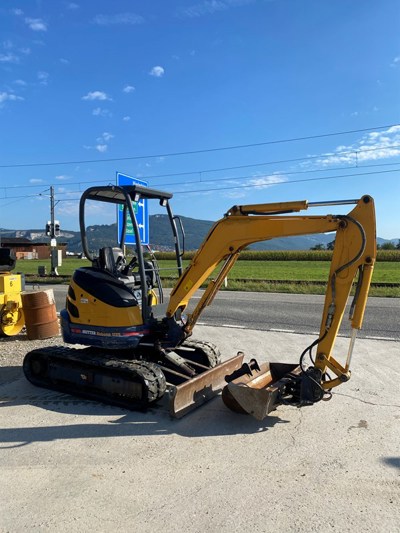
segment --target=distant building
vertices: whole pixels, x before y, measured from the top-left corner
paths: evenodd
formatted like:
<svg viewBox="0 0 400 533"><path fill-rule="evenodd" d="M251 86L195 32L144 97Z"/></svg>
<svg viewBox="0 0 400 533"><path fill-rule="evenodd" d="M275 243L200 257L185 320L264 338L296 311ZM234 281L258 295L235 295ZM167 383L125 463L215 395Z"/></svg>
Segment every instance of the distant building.
<svg viewBox="0 0 400 533"><path fill-rule="evenodd" d="M13 238L5 237L1 237L0 247L9 248L14 252L17 260L26 259L28 260L33 259L39 259L41 260L50 258L50 246L48 242L32 241L26 238L18 237ZM66 258L66 251L67 243L63 242L57 243L57 248L62 250L62 256Z"/></svg>

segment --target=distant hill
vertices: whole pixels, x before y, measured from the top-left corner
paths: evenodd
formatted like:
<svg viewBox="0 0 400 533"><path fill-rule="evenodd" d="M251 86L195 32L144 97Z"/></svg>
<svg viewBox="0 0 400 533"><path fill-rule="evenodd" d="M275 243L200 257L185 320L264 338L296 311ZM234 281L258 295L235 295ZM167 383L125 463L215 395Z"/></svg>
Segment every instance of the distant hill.
<svg viewBox="0 0 400 533"><path fill-rule="evenodd" d="M334 233L329 234L319 234L304 236L279 238L254 244L249 248L257 250L307 250L319 244L325 245L334 239ZM167 215L150 215L149 225L150 241L152 248L164 251L173 250L174 244ZM184 245L186 251L198 249L214 222L181 216L182 223L185 231ZM87 231L90 250L97 250L104 246L115 246L117 242L117 227L115 223L110 225L96 225L88 226ZM43 229L13 230L0 228L0 236L7 237L20 237L42 242L50 240ZM82 252L80 232L65 230L60 233L59 242L66 242L68 251L76 253ZM378 245L387 242L397 243L400 239L393 239L389 240L377 238ZM177 223L179 236L182 242L178 223Z"/></svg>

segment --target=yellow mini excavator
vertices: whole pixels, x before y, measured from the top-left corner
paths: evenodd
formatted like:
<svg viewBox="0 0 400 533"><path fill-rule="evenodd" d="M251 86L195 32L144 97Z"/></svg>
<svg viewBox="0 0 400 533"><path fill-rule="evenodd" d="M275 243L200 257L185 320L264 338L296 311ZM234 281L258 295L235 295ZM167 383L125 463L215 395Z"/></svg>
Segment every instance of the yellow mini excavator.
<svg viewBox="0 0 400 533"><path fill-rule="evenodd" d="M15 268L16 260L12 252L9 248L0 248L0 336L11 336L19 334L23 328L25 324L24 316L22 308L21 292L23 289L23 279L21 274L13 274L11 271Z"/></svg>
<svg viewBox="0 0 400 533"><path fill-rule="evenodd" d="M94 186L83 193L80 203L80 226L83 250L92 266L76 269L69 287L65 308L61 313L62 332L65 343L88 346L84 349L61 346L34 350L25 355L24 374L33 384L134 409L143 409L160 399L168 389L170 396L170 408L172 416L179 417L223 390L222 397L225 404L235 411L249 413L261 420L279 404L310 405L329 397L330 390L350 378L350 362L357 330L361 327L376 254L374 201L368 195L356 200L310 203L306 201L234 206L212 228L187 268L183 271L179 234L184 235L180 218L173 215L169 202L172 194L144 187L134 186ZM244 362L242 352L222 363L218 348L207 341L190 340L194 326L204 308L209 305L243 249L253 243L278 237L321 233L336 232L335 241L319 337L293 364ZM169 297L165 303L158 264L155 257L144 254L134 204L144 199L155 200L166 210L175 244L176 266L179 278ZM85 206L89 200L119 205L124 214L119 247L104 247L95 255L90 252L85 223ZM346 361L341 365L331 353L355 279L355 294L350 310L352 333ZM293 215L299 211L344 204L354 205L347 215ZM136 254L129 262L123 252L127 227L130 218L136 242ZM187 313L187 307L195 292L204 282L207 286L192 313ZM311 352L315 346L317 352L314 360Z"/></svg>

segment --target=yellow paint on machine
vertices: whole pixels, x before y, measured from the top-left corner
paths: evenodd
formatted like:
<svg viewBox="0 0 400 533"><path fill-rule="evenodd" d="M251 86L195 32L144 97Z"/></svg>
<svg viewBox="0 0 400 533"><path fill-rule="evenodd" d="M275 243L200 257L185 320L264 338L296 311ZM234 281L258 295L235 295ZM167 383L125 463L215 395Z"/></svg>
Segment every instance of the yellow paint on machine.
<svg viewBox="0 0 400 533"><path fill-rule="evenodd" d="M79 308L79 317L75 317L70 313L71 324L80 324L107 327L120 327L139 326L143 324L140 307L136 306L118 308L105 303L82 289L72 280L71 285L76 296L76 300L72 299L69 294L66 299Z"/></svg>

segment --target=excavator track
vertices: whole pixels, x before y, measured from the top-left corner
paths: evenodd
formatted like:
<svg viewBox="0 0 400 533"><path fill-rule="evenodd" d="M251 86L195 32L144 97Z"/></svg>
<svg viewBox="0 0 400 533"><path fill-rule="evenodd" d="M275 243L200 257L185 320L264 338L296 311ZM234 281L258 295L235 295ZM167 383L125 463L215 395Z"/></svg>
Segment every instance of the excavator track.
<svg viewBox="0 0 400 533"><path fill-rule="evenodd" d="M184 357L186 357L189 359L194 360L203 365L209 368L213 368L221 363L221 355L220 351L217 346L210 342L192 339L188 340L185 340L180 347L179 347L174 350ZM189 355L186 353L181 353L181 346L183 349L188 348L193 352Z"/></svg>
<svg viewBox="0 0 400 533"><path fill-rule="evenodd" d="M140 360L123 360L113 357L108 351L90 348L82 349L76 349L59 346L33 350L25 356L23 367L26 378L34 385L114 405L136 410L143 410L161 398L166 390L166 382L164 374L156 364Z"/></svg>

